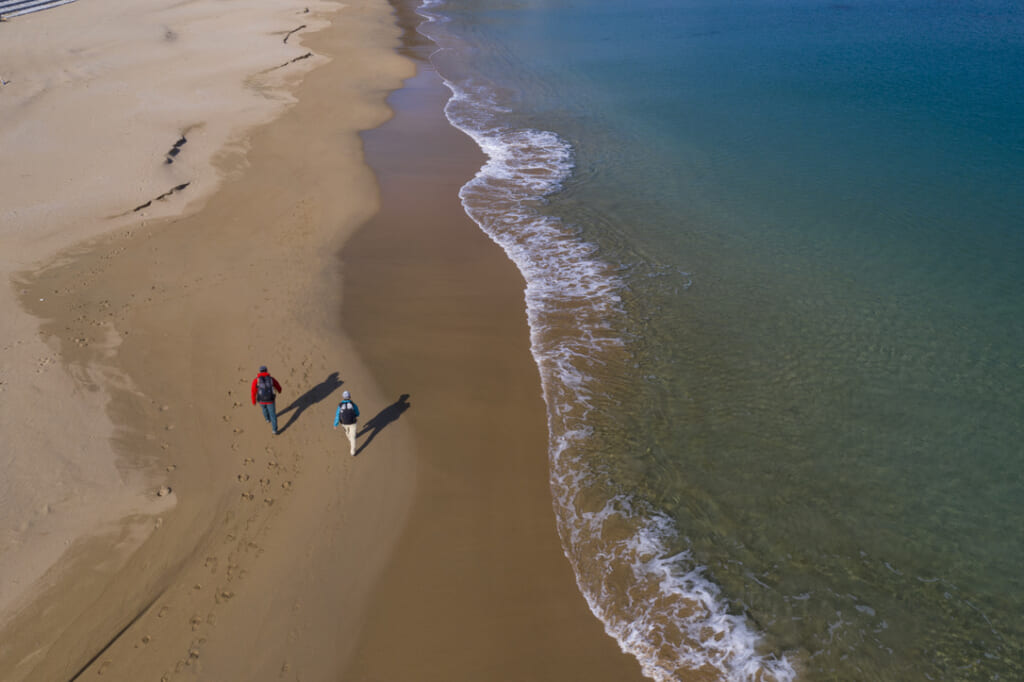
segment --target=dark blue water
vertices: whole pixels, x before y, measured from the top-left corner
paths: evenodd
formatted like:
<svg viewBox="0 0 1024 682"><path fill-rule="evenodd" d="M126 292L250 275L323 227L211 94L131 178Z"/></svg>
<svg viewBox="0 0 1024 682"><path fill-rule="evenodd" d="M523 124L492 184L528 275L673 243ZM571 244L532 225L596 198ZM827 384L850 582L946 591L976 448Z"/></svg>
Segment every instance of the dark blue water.
<svg viewBox="0 0 1024 682"><path fill-rule="evenodd" d="M486 150L491 161L462 192L467 211L514 259L527 278L526 305L548 406L554 503L566 552L593 612L655 680L681 679L696 669L724 679L951 680L1024 679L1024 151L1024 6L1010 2L892 2L564 0L543 3L452 0L427 8L434 21L423 29L444 48L433 59L455 93L447 115Z"/></svg>

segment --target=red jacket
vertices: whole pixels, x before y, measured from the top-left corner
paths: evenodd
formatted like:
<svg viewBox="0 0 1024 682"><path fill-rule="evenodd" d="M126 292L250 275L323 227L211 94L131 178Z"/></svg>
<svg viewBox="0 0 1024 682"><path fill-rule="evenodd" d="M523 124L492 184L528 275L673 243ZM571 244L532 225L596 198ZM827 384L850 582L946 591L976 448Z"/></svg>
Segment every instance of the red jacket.
<svg viewBox="0 0 1024 682"><path fill-rule="evenodd" d="M254 379L251 386L251 395L253 405L257 404L257 387L259 378L263 376L270 376L268 372L261 372ZM282 390L281 386L277 380L271 377L276 393L280 393ZM268 404L274 402L273 400L266 402L261 401L260 404Z"/></svg>

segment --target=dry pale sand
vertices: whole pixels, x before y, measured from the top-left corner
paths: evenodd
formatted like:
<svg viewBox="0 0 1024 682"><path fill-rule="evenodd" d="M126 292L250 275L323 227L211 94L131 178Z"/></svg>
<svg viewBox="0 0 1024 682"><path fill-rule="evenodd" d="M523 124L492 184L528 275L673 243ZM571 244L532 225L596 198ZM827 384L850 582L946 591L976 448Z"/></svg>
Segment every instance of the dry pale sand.
<svg viewBox="0 0 1024 682"><path fill-rule="evenodd" d="M0 503L0 612L4 614L32 583L78 536L134 511L153 511L153 502L142 495L148 484L118 468L109 442L115 427L105 412L111 368L61 364L57 340L38 336L38 320L18 307L18 273L35 271L67 248L116 229L138 228L157 218L192 210L218 186L223 169L238 166L247 130L278 115L290 102L289 85L306 70L327 60L317 55L277 68L309 52L298 37L327 24L326 10L336 5L262 0L238 0L228 12L222 3L140 0L129 3L77 3L0 24L0 155L0 275L7 284L0 288L0 429L4 435ZM74 343L113 352L119 337L102 318ZM59 317L65 309L45 291L36 302L43 317ZM132 210L164 194L169 195L137 212ZM284 42L288 30L307 27Z"/></svg>
<svg viewBox="0 0 1024 682"><path fill-rule="evenodd" d="M356 0L334 11L332 27L306 39L302 34L327 24L324 11L298 3L170 3L139 10L139 24L160 30L147 46L133 40L140 27L105 15L113 10L83 2L0 25L6 36L34 34L43 63L6 61L4 78L26 91L4 91L3 228L3 303L2 414L4 486L3 617L0 635L0 680L63 680L102 673L107 680L153 680L180 675L216 680L332 679L350 653L370 588L400 529L413 481L412 439L403 423L392 425L373 442L374 457L354 461L330 425L338 386L353 387L368 412L386 402L338 329L336 309L341 294L336 253L345 237L376 210L376 184L363 162L358 130L375 126L389 116L383 99L411 69L393 50L398 34L386 3ZM279 402L284 433L274 439L249 400L249 383L260 363L268 363L285 387ZM194 32L210 50L201 57L150 61L152 52L189 41ZM273 68L282 88L296 87L278 71L316 66L291 97L269 87L258 72ZM180 183L176 172L197 179L187 189L123 218L113 217ZM66 131L88 123L84 142L47 157L35 147L79 137ZM110 89L139 99L131 113L87 94ZM137 133L183 100L191 111L165 123L159 133ZM169 91L138 91L136 65L147 79L181 82ZM109 32L75 42L72 28L112 21ZM206 97L233 86L238 101L204 108ZM187 141L172 165L164 157L184 132ZM275 69L310 50L333 58L313 57ZM226 131L204 147L201 131ZM288 30L307 26L284 44ZM98 183L82 188L78 174Z"/></svg>
<svg viewBox="0 0 1024 682"><path fill-rule="evenodd" d="M13 286L2 288L0 423L3 432L0 560L0 679L227 680L640 680L639 668L604 633L578 593L556 537L548 487L544 419L537 370L529 354L520 278L511 263L462 213L455 192L481 160L475 148L439 116L444 90L429 69L395 97L396 123L365 138L381 183L365 165L359 135L389 117L383 98L414 72L414 63L396 53L400 37L389 7L379 0L353 0L342 6L249 0L179 3L145 0L120 13L84 1L1 25L4 78L23 91L1 91L1 190L0 267ZM285 387L278 403L282 433L275 438L248 399L250 381L264 362ZM362 450L352 459L341 434L330 429L339 393L350 389L363 411ZM188 186L137 211L131 210L188 181ZM183 135L187 140L169 165L165 157Z"/></svg>
<svg viewBox="0 0 1024 682"><path fill-rule="evenodd" d="M54 255L84 240L191 209L218 185L221 168L237 166L247 130L278 115L291 100L288 84L326 58L316 55L279 69L279 65L309 52L296 37L284 44L285 32L303 24L308 32L326 25L328 4L238 0L229 13L221 3L140 0L129 3L78 3L0 23L0 156L0 276L6 284L0 288L0 431L3 435L0 493L0 614L6 613L31 584L77 537L134 511L153 511L155 505L142 494L148 483L119 469L109 442L116 428L105 412L111 368L61 364L56 340L38 335L38 320L16 305L22 288L12 277L53 261ZM106 345L111 354L119 338L102 318L89 331L93 351ZM54 318L65 311L49 292L42 292L36 301L41 315ZM168 196L137 212L131 210L169 192ZM226 161L215 168L214 157Z"/></svg>

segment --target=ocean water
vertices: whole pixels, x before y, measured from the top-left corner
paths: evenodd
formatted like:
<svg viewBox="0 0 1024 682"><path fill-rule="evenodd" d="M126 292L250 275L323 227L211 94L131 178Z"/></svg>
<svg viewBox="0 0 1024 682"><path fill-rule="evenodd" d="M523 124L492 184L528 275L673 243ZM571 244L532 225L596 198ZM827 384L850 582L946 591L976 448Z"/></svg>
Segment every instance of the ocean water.
<svg viewBox="0 0 1024 682"><path fill-rule="evenodd" d="M422 31L440 46L432 59L453 93L446 115L480 144L490 160L461 192L466 211L514 260L526 277L525 303L548 411L553 505L567 559L594 614L654 680L676 680L695 670L727 680L1024 680L1024 117L1024 6L1015 1L869 0L438 0L424 5Z"/></svg>

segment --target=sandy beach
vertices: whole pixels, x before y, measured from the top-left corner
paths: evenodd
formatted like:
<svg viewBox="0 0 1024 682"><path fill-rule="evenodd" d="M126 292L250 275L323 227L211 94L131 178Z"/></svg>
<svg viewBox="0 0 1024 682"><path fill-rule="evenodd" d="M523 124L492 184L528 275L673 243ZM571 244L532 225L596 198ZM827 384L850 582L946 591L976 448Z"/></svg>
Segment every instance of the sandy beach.
<svg viewBox="0 0 1024 682"><path fill-rule="evenodd" d="M2 174L1 314L0 427L4 435L0 557L0 680L145 679L261 680L642 679L636 662L622 654L587 609L559 547L548 489L544 413L522 305L522 280L513 265L463 214L455 192L480 163L479 151L439 115L445 90L419 57L407 7L398 16L381 0L325 3L174 4L150 0L111 20L106 9L81 2L0 24L6 84L0 91ZM250 400L249 385L261 363L281 382L280 435L274 437ZM362 450L353 458L331 425L341 390L350 390L363 412ZM386 102L420 66L420 76Z"/></svg>
<svg viewBox="0 0 1024 682"><path fill-rule="evenodd" d="M0 581L0 612L5 612L34 579L83 532L136 510L153 510L142 494L151 483L124 479L109 443L115 428L104 407L109 397L107 382L88 380L101 369L59 362L73 348L98 350L119 343L109 319L78 320L91 333L66 339L67 343L38 334L38 319L16 303L31 288L20 283L87 241L119 230L140 230L160 218L194 210L216 189L224 173L240 165L247 130L278 115L291 99L288 83L325 58L311 57L282 70L275 67L310 51L293 40L287 45L276 32L304 24L310 29L326 26L326 19L297 4L286 8L253 1L242 7L254 24L242 26L208 3L176 6L158 0L136 4L113 18L106 9L83 3L21 17L0 25L4 69L0 105L5 124L0 137L5 163L0 164L0 270L8 284L0 289L0 309L3 315L0 398L5 472L0 490L0 570L8 580ZM36 297L41 317L58 319L68 307L50 291ZM96 390L82 401L84 385ZM244 84L250 77L265 93Z"/></svg>
<svg viewBox="0 0 1024 682"><path fill-rule="evenodd" d="M376 210L376 183L363 162L357 131L377 125L389 115L383 99L412 69L393 49L398 36L386 4L360 1L343 6L238 5L251 25L213 5L158 5L111 26L99 9L82 2L3 24L5 50L28 46L48 58L5 61L5 153L4 173L4 289L3 428L5 443L3 583L0 679L58 680L99 672L115 679L155 679L191 669L208 679L265 679L287 671L306 680L328 678L347 654L343 633L356 628L366 593L400 526L413 469L403 425L397 423L358 469L330 427L336 387L355 385L368 411L384 400L338 329L335 306L341 295L335 253L347 236ZM268 364L285 387L278 403L284 432L274 440L248 395L258 365ZM187 181L190 186L138 211L130 210ZM96 91L121 93L136 105L96 96ZM182 137L188 139L170 164L166 155ZM106 25L72 39L76 26ZM167 41L181 50L159 59Z"/></svg>

